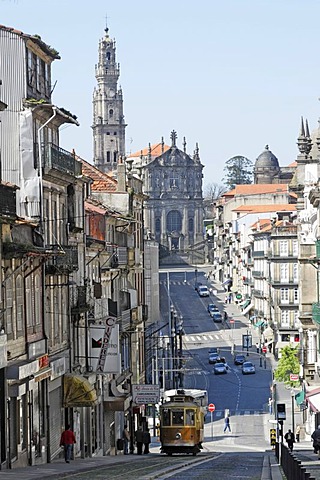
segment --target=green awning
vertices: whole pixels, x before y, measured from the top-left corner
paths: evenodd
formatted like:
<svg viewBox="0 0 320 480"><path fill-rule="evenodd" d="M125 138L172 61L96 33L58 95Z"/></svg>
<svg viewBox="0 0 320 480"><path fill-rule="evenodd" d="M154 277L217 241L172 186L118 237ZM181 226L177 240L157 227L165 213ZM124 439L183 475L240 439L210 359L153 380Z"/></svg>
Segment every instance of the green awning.
<svg viewBox="0 0 320 480"><path fill-rule="evenodd" d="M254 324L254 327L261 327L265 325L265 322L262 320L258 321L258 322Z"/></svg>
<svg viewBox="0 0 320 480"><path fill-rule="evenodd" d="M241 303L241 307L243 310L250 304L251 300L249 299L247 300L242 304Z"/></svg>
<svg viewBox="0 0 320 480"><path fill-rule="evenodd" d="M303 391L300 392L295 395L296 404L298 405L298 406L302 404L303 402L304 404L305 398L305 392Z"/></svg>

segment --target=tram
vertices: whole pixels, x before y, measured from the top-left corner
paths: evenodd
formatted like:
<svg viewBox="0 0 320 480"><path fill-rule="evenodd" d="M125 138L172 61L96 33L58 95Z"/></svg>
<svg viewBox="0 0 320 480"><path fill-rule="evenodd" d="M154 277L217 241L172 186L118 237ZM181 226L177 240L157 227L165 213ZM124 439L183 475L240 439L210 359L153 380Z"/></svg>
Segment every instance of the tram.
<svg viewBox="0 0 320 480"><path fill-rule="evenodd" d="M160 408L160 432L161 452L171 456L173 453L191 454L195 455L201 451L204 434L204 419L207 409L207 392L203 390L185 390L179 389L165 392L164 401Z"/></svg>

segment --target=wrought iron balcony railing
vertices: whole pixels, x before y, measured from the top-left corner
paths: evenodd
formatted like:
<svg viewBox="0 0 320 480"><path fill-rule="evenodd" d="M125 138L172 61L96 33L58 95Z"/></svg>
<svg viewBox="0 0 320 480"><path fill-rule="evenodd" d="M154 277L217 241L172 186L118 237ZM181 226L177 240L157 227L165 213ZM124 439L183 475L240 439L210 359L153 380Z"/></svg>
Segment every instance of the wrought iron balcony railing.
<svg viewBox="0 0 320 480"><path fill-rule="evenodd" d="M77 161L71 153L51 143L46 144L41 146L42 150L42 163L46 173L47 172L53 169L75 176L81 175L82 170L82 166L81 162Z"/></svg>

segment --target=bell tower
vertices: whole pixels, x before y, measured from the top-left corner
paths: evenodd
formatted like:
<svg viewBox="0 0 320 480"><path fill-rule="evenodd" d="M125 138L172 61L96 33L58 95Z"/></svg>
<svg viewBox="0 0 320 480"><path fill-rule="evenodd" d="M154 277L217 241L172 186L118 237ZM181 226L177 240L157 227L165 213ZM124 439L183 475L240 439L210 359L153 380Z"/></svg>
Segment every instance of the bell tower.
<svg viewBox="0 0 320 480"><path fill-rule="evenodd" d="M106 173L116 169L119 156L125 156L125 130L126 126L123 113L123 97L121 88L117 87L120 74L120 69L119 65L116 61L116 42L109 37L108 28L105 28L105 35L99 42L99 54L98 63L95 67L95 75L97 83L93 93L93 138L94 164L97 168Z"/></svg>

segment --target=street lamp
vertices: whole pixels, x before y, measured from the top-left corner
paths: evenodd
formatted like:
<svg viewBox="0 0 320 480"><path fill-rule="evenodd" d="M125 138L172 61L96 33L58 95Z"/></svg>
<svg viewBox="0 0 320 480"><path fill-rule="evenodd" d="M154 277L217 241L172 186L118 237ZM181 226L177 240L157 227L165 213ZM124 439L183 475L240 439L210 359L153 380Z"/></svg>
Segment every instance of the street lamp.
<svg viewBox="0 0 320 480"><path fill-rule="evenodd" d="M196 267L195 272L195 289L197 286L197 279L198 271Z"/></svg>
<svg viewBox="0 0 320 480"><path fill-rule="evenodd" d="M184 316L180 315L180 319L178 323L179 346L179 387L182 388L183 388L183 383L182 364L182 360L183 348L182 344L183 326L183 317Z"/></svg>
<svg viewBox="0 0 320 480"><path fill-rule="evenodd" d="M291 389L291 400L292 416L292 431L294 435L295 429L295 425L294 410L294 406L295 394L293 389Z"/></svg>

